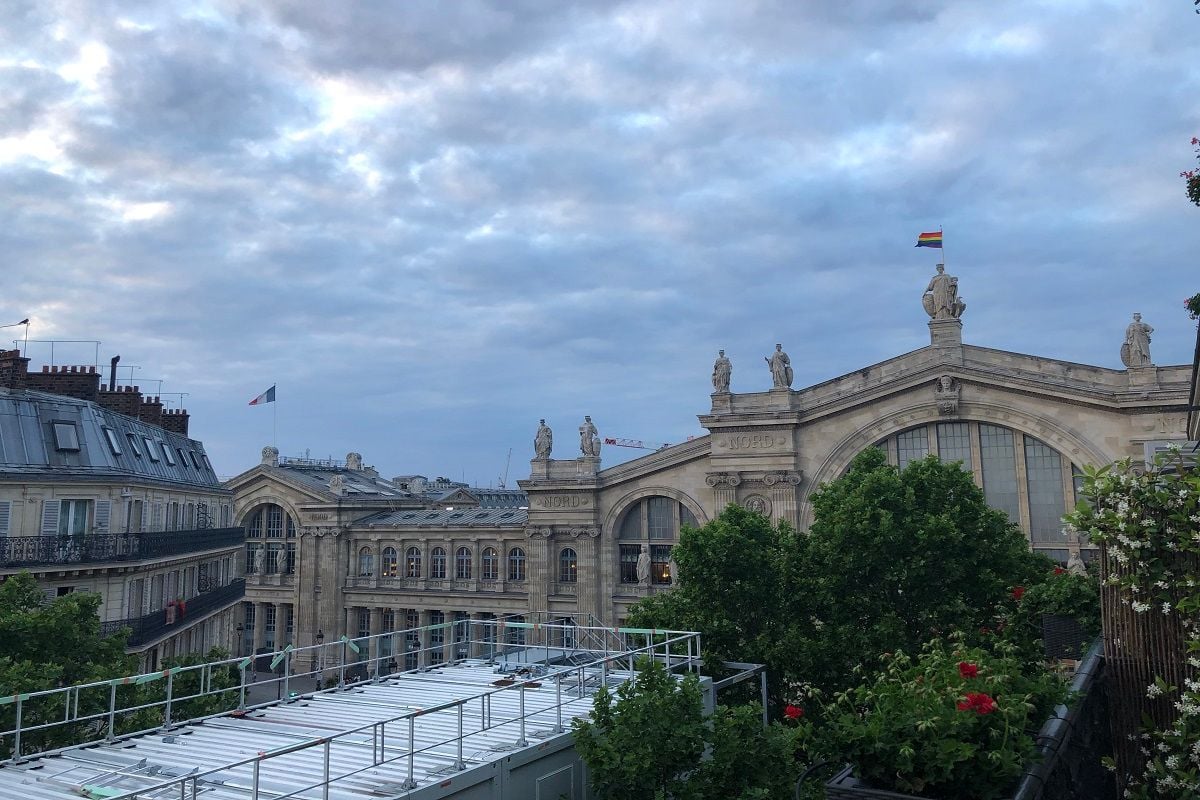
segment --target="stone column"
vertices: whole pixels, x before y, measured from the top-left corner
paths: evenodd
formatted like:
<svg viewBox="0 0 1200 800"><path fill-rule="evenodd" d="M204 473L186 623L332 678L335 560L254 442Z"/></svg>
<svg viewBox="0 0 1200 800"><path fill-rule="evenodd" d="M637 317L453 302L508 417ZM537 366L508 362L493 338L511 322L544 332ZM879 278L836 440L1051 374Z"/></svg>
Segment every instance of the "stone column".
<svg viewBox="0 0 1200 800"><path fill-rule="evenodd" d="M260 602L255 603L254 628L254 632L252 642L252 655L257 653L259 649L265 646L266 611L268 604Z"/></svg>
<svg viewBox="0 0 1200 800"><path fill-rule="evenodd" d="M431 623L431 615L429 610L419 610L419 625L418 627L422 629L419 635L419 650L418 665L424 667L430 665L431 643L431 633L428 628Z"/></svg>
<svg viewBox="0 0 1200 800"><path fill-rule="evenodd" d="M738 473L711 473L706 476L706 484L714 490L714 516L719 514L730 504L736 502L736 490L742 481Z"/></svg>
<svg viewBox="0 0 1200 800"><path fill-rule="evenodd" d="M550 540L554 530L548 527L526 528L527 546L527 557L526 564L529 610L531 614L529 622L541 621L536 618L539 612L548 611L548 599L552 577ZM527 640L529 644L536 644L534 635ZM533 635L532 629L526 632Z"/></svg>
<svg viewBox="0 0 1200 800"><path fill-rule="evenodd" d="M372 636L369 642L368 651L368 657L371 661L371 670L373 673L377 672L378 660L380 653L379 639L378 634L382 633L382 609L378 607L370 607L370 616L369 631Z"/></svg>
<svg viewBox="0 0 1200 800"><path fill-rule="evenodd" d="M778 473L769 473L763 477L763 483L769 490L772 509L772 516L775 523L784 520L794 527L798 527L798 511L797 488L801 481L801 474L797 472L782 472Z"/></svg>
<svg viewBox="0 0 1200 800"><path fill-rule="evenodd" d="M574 545L578 560L578 577L576 585L576 596L577 624L588 625L587 614L595 615L598 619L602 617L600 606L602 575L600 560L599 538L600 530L594 527L584 527L571 530L574 537Z"/></svg>
<svg viewBox="0 0 1200 800"><path fill-rule="evenodd" d="M287 633L286 629L287 619L287 611L290 605L286 603L275 603L275 614L276 620L275 629L275 650L281 650L287 645Z"/></svg>

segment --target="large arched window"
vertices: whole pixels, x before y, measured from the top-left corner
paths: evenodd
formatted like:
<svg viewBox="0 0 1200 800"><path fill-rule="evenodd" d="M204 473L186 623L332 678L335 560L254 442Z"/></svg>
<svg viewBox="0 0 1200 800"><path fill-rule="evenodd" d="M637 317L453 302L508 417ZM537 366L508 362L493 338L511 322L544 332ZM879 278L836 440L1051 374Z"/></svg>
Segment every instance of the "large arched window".
<svg viewBox="0 0 1200 800"><path fill-rule="evenodd" d="M472 554L470 549L464 546L457 549L456 553L455 570L455 578L461 580L469 580L472 576Z"/></svg>
<svg viewBox="0 0 1200 800"><path fill-rule="evenodd" d="M398 573L398 563L397 552L395 548L388 546L382 552L381 570L380 573L382 577L396 577Z"/></svg>
<svg viewBox="0 0 1200 800"><path fill-rule="evenodd" d="M421 578L422 558L420 549L414 546L408 548L406 552L405 567L405 577L410 578Z"/></svg>
<svg viewBox="0 0 1200 800"><path fill-rule="evenodd" d="M988 505L1003 512L1026 533L1033 548L1063 562L1069 554L1061 516L1075 505L1078 467L1051 446L1035 437L1007 427L971 421L953 421L922 425L888 437L876 445L887 453L890 462L902 468L912 461L933 454L945 462L958 462L982 489Z"/></svg>
<svg viewBox="0 0 1200 800"><path fill-rule="evenodd" d="M359 576L364 577L368 577L372 575L373 571L373 556L370 548L365 546L360 549L358 561Z"/></svg>
<svg viewBox="0 0 1200 800"><path fill-rule="evenodd" d="M669 565L671 550L683 525L697 526L697 520L686 505L668 497L650 496L632 505L625 513L618 527L620 582L624 584L638 584L637 565L643 547L647 548L651 563L650 582L657 585L668 585L672 582Z"/></svg>
<svg viewBox="0 0 1200 800"><path fill-rule="evenodd" d="M266 503L256 507L243 518L242 524L246 530L247 538L294 538L296 534L295 521L280 505L272 503ZM173 502L173 508L168 508L168 522L179 529L190 525L187 518L194 513L194 505L189 503L182 506Z"/></svg>
<svg viewBox="0 0 1200 800"><path fill-rule="evenodd" d="M446 579L447 560L445 548L440 547L436 547L431 551L430 570L430 579Z"/></svg>
<svg viewBox="0 0 1200 800"><path fill-rule="evenodd" d="M576 551L572 548L568 548L561 549L559 561L559 582L572 583L577 582L578 578L578 563Z"/></svg>
<svg viewBox="0 0 1200 800"><path fill-rule="evenodd" d="M521 547L514 547L509 551L508 558L508 581L524 581L526 578L526 558L525 553Z"/></svg>
<svg viewBox="0 0 1200 800"><path fill-rule="evenodd" d="M481 579L485 581L493 581L498 580L499 564L498 552L493 548L489 547L483 550L481 557Z"/></svg>

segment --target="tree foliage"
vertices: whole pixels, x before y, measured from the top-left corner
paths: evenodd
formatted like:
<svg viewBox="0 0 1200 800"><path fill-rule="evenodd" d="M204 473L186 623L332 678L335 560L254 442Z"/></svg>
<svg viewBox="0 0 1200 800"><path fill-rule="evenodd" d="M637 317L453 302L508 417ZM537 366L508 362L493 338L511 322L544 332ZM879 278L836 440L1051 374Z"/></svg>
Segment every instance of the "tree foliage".
<svg viewBox="0 0 1200 800"><path fill-rule="evenodd" d="M926 641L959 629L975 635L1004 608L1014 587L1044 581L1053 566L1045 557L1032 553L1023 534L1000 512L990 508L969 474L956 464L945 464L933 457L911 462L903 471L887 464L884 452L872 447L855 458L848 472L813 495L814 523L788 565L787 615L798 623L789 629L786 651L796 655L789 665L794 676L830 692L845 688L855 667L898 649L916 653Z"/></svg>
<svg viewBox="0 0 1200 800"><path fill-rule="evenodd" d="M719 706L707 720L703 714L702 693L697 677L689 675L677 680L659 662L643 661L636 678L619 686L614 695L602 687L595 696L591 720L578 719L573 722L576 749L587 765L592 795L603 800L729 800L790 799L797 773L794 758L797 730L775 723L763 729L760 707L752 704L731 708Z"/></svg>
<svg viewBox="0 0 1200 800"><path fill-rule="evenodd" d="M1053 564L1030 551L1023 535L1003 513L990 508L968 472L933 458L915 461L902 470L887 464L884 453L872 447L858 456L844 476L822 487L813 497L814 523L806 535L733 505L701 529L684 529L674 553L681 572L675 590L639 601L629 619L639 626L701 631L706 659L767 663L773 709L779 712L800 684L812 685L829 694L852 686L854 669L899 649L917 653L927 640L961 629L975 635L1001 611L1015 585L1034 585L1050 576Z"/></svg>

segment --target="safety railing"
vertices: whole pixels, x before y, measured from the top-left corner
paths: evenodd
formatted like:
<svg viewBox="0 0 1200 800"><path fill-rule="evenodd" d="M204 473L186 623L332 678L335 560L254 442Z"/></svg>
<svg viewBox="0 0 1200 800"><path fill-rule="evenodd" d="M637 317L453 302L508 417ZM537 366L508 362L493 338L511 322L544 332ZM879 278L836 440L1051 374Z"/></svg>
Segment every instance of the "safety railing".
<svg viewBox="0 0 1200 800"><path fill-rule="evenodd" d="M14 568L56 565L124 562L170 557L241 545L244 540L244 530L240 528L218 528L146 533L71 535L56 536L0 537L0 568Z"/></svg>
<svg viewBox="0 0 1200 800"><path fill-rule="evenodd" d="M26 757L60 752L82 744L127 738L237 711L246 711L293 700L293 686L316 683L316 691L333 691L387 679L381 665L395 657L382 646L385 640L416 633L418 666L397 674L423 672L447 665L433 663L432 652L446 645L425 646L435 632L463 628L468 649L495 665L500 673L514 674L509 684L286 748L183 778L139 788L136 794L171 787L180 792L197 790L196 781L217 772L253 763L256 777L264 761L311 747L325 747L323 780L301 791L329 784L329 748L333 742L370 730L380 743L373 767L407 756L410 781L416 756L426 750L456 743L461 765L463 736L510 725L517 732L514 745L525 746L527 721L535 714L556 711L556 730L561 731L564 706L594 692L615 674L625 681L635 675L641 658L654 659L673 671L700 671L700 635L693 632L543 622L547 614L527 614L521 622L502 617L492 620L464 620L296 648L291 645L269 654L236 658L69 687L0 697L0 756L14 763ZM418 749L413 736L420 719L443 713L457 714L457 736ZM526 687L535 681L556 683L555 703L528 710ZM503 692L518 692L518 715L497 721L491 714L492 698ZM394 737L397 724L407 727L407 752L380 760L389 724ZM277 685L277 699L248 704L250 688ZM464 708L480 703L479 728L464 731ZM264 665L275 677L259 682L247 681L247 674ZM320 689L325 677L338 679L330 689ZM362 770L356 770L333 777L340 780ZM473 659L456 657L450 664ZM74 731L76 740L62 741Z"/></svg>

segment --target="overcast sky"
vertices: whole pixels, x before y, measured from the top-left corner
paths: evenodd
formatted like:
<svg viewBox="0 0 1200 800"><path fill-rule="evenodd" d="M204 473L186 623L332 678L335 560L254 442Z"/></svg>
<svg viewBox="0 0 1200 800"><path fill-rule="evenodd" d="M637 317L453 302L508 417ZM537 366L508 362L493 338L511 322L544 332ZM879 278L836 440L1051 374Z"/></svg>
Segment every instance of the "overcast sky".
<svg viewBox="0 0 1200 800"><path fill-rule="evenodd" d="M1119 368L1118 350L1132 311L1154 326L1153 355L1158 364L1190 363L1196 332L1181 303L1200 288L1197 248L1200 209L1188 204L1179 171L1196 166L1189 140L1200 133L1200 22L1189 0L1020 2L833 0L626 2L315 2L308 0L198 3L0 0L0 324L31 316L30 339L101 340L100 363L119 352L143 388L180 393L220 475L233 475L257 463L276 414L282 454L342 457L353 449L387 476L409 472L496 484L512 448L509 485L526 476L539 417L556 430L555 457L577 456L577 424L590 413L604 435L673 443L702 432L695 415L708 411L712 360L722 346L733 360L733 391L769 389L765 356L782 341L802 388L929 343L920 297L939 251L913 248L918 233L944 227L948 271L960 277L965 342ZM94 346L56 345L57 363L92 363ZM277 383L277 407L247 407L247 401ZM49 360L49 346L30 343L35 368ZM606 465L639 454L607 447Z"/></svg>

